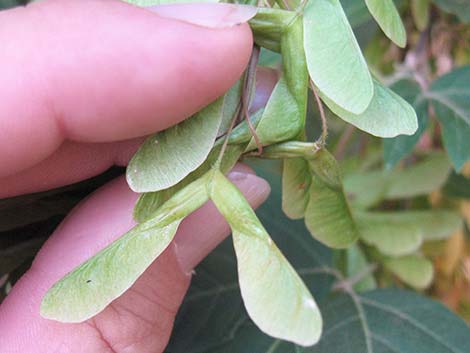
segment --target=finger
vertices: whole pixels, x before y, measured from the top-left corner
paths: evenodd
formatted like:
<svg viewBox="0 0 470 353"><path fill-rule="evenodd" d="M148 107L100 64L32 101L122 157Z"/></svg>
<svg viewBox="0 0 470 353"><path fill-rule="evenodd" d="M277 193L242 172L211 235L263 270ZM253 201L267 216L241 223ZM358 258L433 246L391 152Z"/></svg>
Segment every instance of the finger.
<svg viewBox="0 0 470 353"><path fill-rule="evenodd" d="M125 166L145 138L136 138L130 140L108 143L85 143L66 141L50 156L36 165L20 172L0 179L0 198L12 197L21 194L43 191L70 184L98 175L114 165ZM276 83L279 76L277 71L266 68L259 68L256 75L256 93L249 112L255 112L265 106Z"/></svg>
<svg viewBox="0 0 470 353"><path fill-rule="evenodd" d="M72 212L40 251L32 267L16 285L0 309L0 346L5 353L22 352L66 352L70 353L105 352L162 352L167 342L175 315L189 284L189 270L228 234L228 226L212 204L208 203L185 220L178 231L175 242L150 266L129 291L119 298L93 319L81 324L63 324L43 319L39 315L40 300L49 287L66 273L110 243L134 225L131 214L137 196L129 190L122 177L99 190ZM245 169L239 169L232 177L252 206L257 207L267 196L270 187L265 181L251 174L247 174Z"/></svg>
<svg viewBox="0 0 470 353"><path fill-rule="evenodd" d="M66 141L50 156L41 162L27 169L5 177L0 177L0 199L19 195L48 190L75 183L80 181L100 174L114 165L119 166L126 166L133 155L137 150L144 140L144 138L136 138L130 140L108 143L82 143L70 141Z"/></svg>
<svg viewBox="0 0 470 353"><path fill-rule="evenodd" d="M235 26L254 15L253 8L247 7L242 10L235 6L214 4L169 6L163 11L153 12L118 1L76 0L50 0L36 3L27 7L0 12L0 41L2 45L0 98L0 175L10 175L33 165L46 158L66 139L85 142L109 142L141 136L166 128L189 116L222 94L239 78L248 61L252 44L251 33L247 25ZM190 19L180 13L188 15L187 6L193 11L197 25L189 23Z"/></svg>

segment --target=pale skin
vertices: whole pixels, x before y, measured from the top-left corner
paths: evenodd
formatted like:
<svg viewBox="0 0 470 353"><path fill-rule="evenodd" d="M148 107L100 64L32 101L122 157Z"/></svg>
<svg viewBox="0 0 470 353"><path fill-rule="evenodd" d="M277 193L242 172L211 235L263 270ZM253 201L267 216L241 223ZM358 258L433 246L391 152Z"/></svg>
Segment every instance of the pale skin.
<svg viewBox="0 0 470 353"><path fill-rule="evenodd" d="M113 0L47 0L30 7L0 12L0 40L2 51L0 58L0 197L5 198L66 185L97 175L113 165L125 165L145 136L180 122L222 94L240 77L248 62L252 45L252 36L247 24L209 28L169 18ZM125 352L154 353L163 352L169 338L176 313L189 286L192 270L229 232L229 228L212 204L207 204L186 219L179 229L175 240L158 260L154 262L132 288L94 318L81 324L65 324L43 319L39 314L40 301L49 287L66 273L133 227L132 209L137 197L127 186L124 178L118 178L100 189L74 209L54 233L37 256L32 267L15 286L0 308L0 345L2 353L96 353ZM229 175L253 207L260 205L269 194L269 185L245 166L238 164ZM226 18L222 11L207 8L221 18Z"/></svg>

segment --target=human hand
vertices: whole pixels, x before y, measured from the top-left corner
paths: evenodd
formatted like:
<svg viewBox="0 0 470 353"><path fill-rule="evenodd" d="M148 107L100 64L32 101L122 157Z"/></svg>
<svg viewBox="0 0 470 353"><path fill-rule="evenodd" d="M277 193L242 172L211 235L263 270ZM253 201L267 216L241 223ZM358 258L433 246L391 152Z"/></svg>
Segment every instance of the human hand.
<svg viewBox="0 0 470 353"><path fill-rule="evenodd" d="M244 22L252 15L249 10L237 10L224 6L209 5L157 8L155 13L113 0L52 0L0 13L0 78L0 187L1 198L54 188L97 175L114 164L125 165L146 135L176 124L225 92L241 75L248 61L252 44L251 32ZM65 274L133 227L132 211L137 195L130 191L122 177L103 187L76 207L50 238L36 258L31 268L15 286L0 308L0 352L5 353L162 352L167 343L175 315L187 289L193 267L230 232L226 223L210 203L202 207L183 222L173 243L147 270L129 290L93 319L80 324L64 324L40 318L39 304L48 288ZM238 165L230 176L255 208L267 197L269 186L246 167Z"/></svg>

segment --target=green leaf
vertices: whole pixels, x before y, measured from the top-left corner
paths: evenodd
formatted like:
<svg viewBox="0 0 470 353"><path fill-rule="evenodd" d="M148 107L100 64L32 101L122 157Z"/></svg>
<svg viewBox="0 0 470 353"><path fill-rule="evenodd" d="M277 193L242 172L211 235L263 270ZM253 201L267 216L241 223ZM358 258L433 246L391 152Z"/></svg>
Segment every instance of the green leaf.
<svg viewBox="0 0 470 353"><path fill-rule="evenodd" d="M197 268L188 293L177 317L167 353L240 353L244 352L269 353L458 353L464 353L470 345L470 337L467 324L440 303L408 291L396 289L382 289L356 295L333 293L328 296L335 278L329 273L332 268L331 251L312 239L300 221L292 221L283 216L280 206L281 201L280 186L280 167L277 162L255 161L254 167L258 174L269 181L272 186L272 192L268 200L257 212L273 239L295 268L319 303L324 321L324 330L320 341L313 347L306 348L266 336L247 317L239 294L235 258L229 238L207 257Z"/></svg>
<svg viewBox="0 0 470 353"><path fill-rule="evenodd" d="M470 130L470 86L468 83L470 80L470 66L464 66L445 75L434 81L425 96L430 99L435 110L438 119L442 125L444 144L449 155L456 170L460 171L466 161L470 161Z"/></svg>
<svg viewBox="0 0 470 353"><path fill-rule="evenodd" d="M346 14L350 24L355 29L369 22L373 22L370 12L368 10L364 0L341 0L341 4Z"/></svg>
<svg viewBox="0 0 470 353"><path fill-rule="evenodd" d="M470 23L470 0L433 0L434 3L444 10L450 13L457 15L461 21L466 23Z"/></svg>
<svg viewBox="0 0 470 353"><path fill-rule="evenodd" d="M427 101L420 96L421 90L420 86L415 80L405 79L394 83L390 88L412 105L416 112L418 120L418 130L413 135L409 136L403 135L392 138L387 138L383 140L385 167L390 170L393 167L403 158L410 154L418 141L427 128L428 122L428 111L429 105Z"/></svg>
<svg viewBox="0 0 470 353"><path fill-rule="evenodd" d="M391 256L398 256L407 255L412 253L419 249L423 241L423 234L422 230L416 222L405 213L383 212L375 212L371 213L355 213L355 217L361 239L366 243L377 247L381 253Z"/></svg>
<svg viewBox="0 0 470 353"><path fill-rule="evenodd" d="M412 292L398 289L382 289L360 294L335 293L319 302L324 320L324 331L318 344L310 348L306 348L266 336L250 321L243 309L238 290L234 256L230 243L226 241L204 260L196 270L198 275L193 278L188 294L178 314L167 353L240 353L244 352L269 353L460 353L465 353L470 345L470 337L467 324L440 303ZM300 230L286 234L279 232L279 237L275 239L292 262L304 280L315 293L330 288L332 277L321 273L322 266L327 266L317 261L327 249L320 249ZM288 232L292 229L291 225L298 223L276 217L273 232L281 225ZM266 217L263 221L269 222L274 219L270 211L275 208L271 203L266 209Z"/></svg>
<svg viewBox="0 0 470 353"><path fill-rule="evenodd" d="M238 189L219 172L215 171L209 186L210 196L218 209L226 219L232 229L234 245L237 259L240 288L246 309L251 318L262 331L274 337L281 338L305 346L310 346L317 342L321 333L322 321L320 313L314 300L305 285L292 267L273 242L261 224L253 211Z"/></svg>
<svg viewBox="0 0 470 353"><path fill-rule="evenodd" d="M370 265L367 260L366 257L361 249L357 244L353 244L352 246L345 250L346 264L346 269L345 273L348 278L353 278L353 277L363 273L368 270ZM376 289L377 285L376 281L372 273L365 276L353 286L354 290L360 292Z"/></svg>
<svg viewBox="0 0 470 353"><path fill-rule="evenodd" d="M383 86L374 80L374 86L375 90L372 100L366 110L360 114L354 114L342 108L321 92L322 99L331 111L347 122L366 132L379 137L394 137L400 135L412 135L418 130L418 123L416 113L412 106L399 96L389 89Z"/></svg>
<svg viewBox="0 0 470 353"><path fill-rule="evenodd" d="M443 189L444 195L455 198L470 199L470 177L465 177L464 175L458 174L453 171L450 175Z"/></svg>
<svg viewBox="0 0 470 353"><path fill-rule="evenodd" d="M364 112L371 102L374 92L373 82L365 60L350 26L339 0L309 0L304 11L304 43L308 70L313 81L322 93L342 109L357 114Z"/></svg>
<svg viewBox="0 0 470 353"><path fill-rule="evenodd" d="M315 159L309 161L312 172L312 180L309 192L309 200L305 213L305 223L308 229L314 238L331 247L336 248L344 248L348 247L358 239L358 232L342 187L340 171L339 166L330 153L325 150L320 150L315 155Z"/></svg>
<svg viewBox="0 0 470 353"><path fill-rule="evenodd" d="M403 48L406 46L407 37L405 28L393 0L365 0L366 3L369 10L381 28L384 32L394 43Z"/></svg>
<svg viewBox="0 0 470 353"><path fill-rule="evenodd" d="M134 284L137 279L146 269L166 248L171 242L182 219L205 203L209 199L206 188L207 176L197 180L176 194L157 210L151 219L136 226L120 238L72 271L54 285L46 294L41 304L41 315L46 318L64 322L82 322L97 314Z"/></svg>
<svg viewBox="0 0 470 353"><path fill-rule="evenodd" d="M131 189L137 192L147 192L163 190L174 185L202 164L207 157L213 146L226 108L233 109L232 104L224 105L224 96L212 103L195 115L179 124L156 134L146 140L129 163L127 170L127 181Z"/></svg>
<svg viewBox="0 0 470 353"><path fill-rule="evenodd" d="M309 197L309 192L308 192L311 182L311 176L309 166L306 160L299 158L295 158L293 159L285 159L283 162L282 185L282 208L285 214L292 219L299 219L304 217Z"/></svg>
<svg viewBox="0 0 470 353"><path fill-rule="evenodd" d="M335 296L321 306L325 321L324 334L318 345L311 350L297 352L304 353L450 353L463 353L467 352L470 341L467 324L443 305L438 302L412 292L398 289L380 289L359 295L352 295L344 294ZM295 352L295 346L290 349L273 350L272 353L288 353Z"/></svg>
<svg viewBox="0 0 470 353"><path fill-rule="evenodd" d="M281 65L281 55L278 53L269 50L265 48L261 48L261 50L258 64L261 66L266 67L270 67L275 69Z"/></svg>
<svg viewBox="0 0 470 353"><path fill-rule="evenodd" d="M386 259L384 262L385 267L395 275L402 281L408 285L417 289L426 289L431 283L434 275L433 264L427 259L420 255L411 255L402 257Z"/></svg>

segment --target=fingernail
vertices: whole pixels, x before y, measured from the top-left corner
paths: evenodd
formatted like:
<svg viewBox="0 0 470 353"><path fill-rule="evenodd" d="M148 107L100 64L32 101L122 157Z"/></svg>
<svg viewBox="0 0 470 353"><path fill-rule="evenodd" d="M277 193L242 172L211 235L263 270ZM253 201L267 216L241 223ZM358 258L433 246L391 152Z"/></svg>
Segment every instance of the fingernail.
<svg viewBox="0 0 470 353"><path fill-rule="evenodd" d="M213 205L209 203L205 205L187 218L183 222L180 226L174 242L174 250L181 269L185 273L189 275L197 264L205 257L222 241L226 238L230 231L226 222ZM264 202L270 193L270 186L265 180L258 177L250 172L246 173L238 171L232 171L228 176L243 193L252 207L256 208Z"/></svg>
<svg viewBox="0 0 470 353"><path fill-rule="evenodd" d="M162 17L204 27L219 29L235 26L248 21L255 16L258 8L246 5L220 4L208 3L206 4L176 4L147 7L147 9L157 14Z"/></svg>

